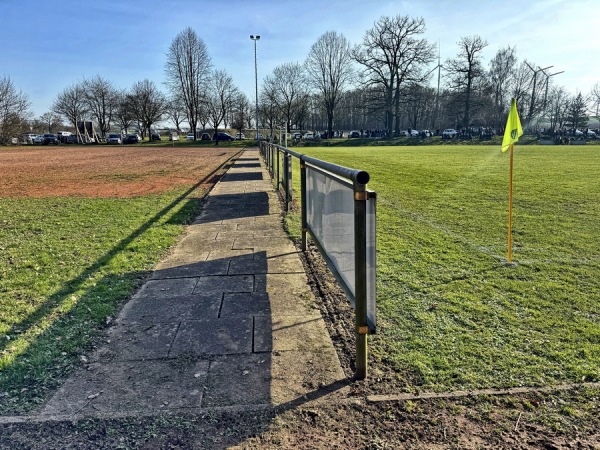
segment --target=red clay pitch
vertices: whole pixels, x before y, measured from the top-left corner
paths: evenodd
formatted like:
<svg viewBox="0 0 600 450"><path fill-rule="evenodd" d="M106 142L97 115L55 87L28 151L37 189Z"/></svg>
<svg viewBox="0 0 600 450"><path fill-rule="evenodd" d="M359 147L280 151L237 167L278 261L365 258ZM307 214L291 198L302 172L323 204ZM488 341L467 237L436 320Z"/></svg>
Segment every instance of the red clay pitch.
<svg viewBox="0 0 600 450"><path fill-rule="evenodd" d="M181 185L192 185L205 177L239 150L230 148L173 147L75 146L43 147L24 146L0 148L0 197L24 198L31 197L39 198L57 196L100 197L129 197L159 193Z"/></svg>

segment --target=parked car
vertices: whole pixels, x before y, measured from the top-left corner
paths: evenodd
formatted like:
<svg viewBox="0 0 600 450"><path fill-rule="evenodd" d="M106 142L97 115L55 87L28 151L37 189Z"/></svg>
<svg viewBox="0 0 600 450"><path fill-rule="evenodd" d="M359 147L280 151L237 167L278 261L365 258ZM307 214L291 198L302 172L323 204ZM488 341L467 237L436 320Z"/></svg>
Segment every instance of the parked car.
<svg viewBox="0 0 600 450"><path fill-rule="evenodd" d="M194 140L195 138L194 134L192 133L190 133L186 135L186 140Z"/></svg>
<svg viewBox="0 0 600 450"><path fill-rule="evenodd" d="M408 132L409 131L404 130L400 130L402 131L399 131L398 136L403 137L408 137L410 136Z"/></svg>
<svg viewBox="0 0 600 450"><path fill-rule="evenodd" d="M292 139L301 139L302 136L301 133L297 132L293 132L295 133L292 133Z"/></svg>
<svg viewBox="0 0 600 450"><path fill-rule="evenodd" d="M109 133L107 137L107 144L120 144L122 143L121 136L120 134L114 133Z"/></svg>
<svg viewBox="0 0 600 450"><path fill-rule="evenodd" d="M237 133L235 137L236 140L242 140L246 139L245 135L242 133Z"/></svg>
<svg viewBox="0 0 600 450"><path fill-rule="evenodd" d="M44 142L44 136L42 135L36 135L33 139L33 143L36 144L43 144Z"/></svg>
<svg viewBox="0 0 600 450"><path fill-rule="evenodd" d="M410 136L413 137L418 137L420 133L419 132L418 130L410 129L409 132Z"/></svg>
<svg viewBox="0 0 600 450"><path fill-rule="evenodd" d="M179 136L177 132L173 132L169 134L169 141L179 141Z"/></svg>
<svg viewBox="0 0 600 450"><path fill-rule="evenodd" d="M590 138L595 139L597 137L596 133L592 130L588 130L587 132L587 136Z"/></svg>
<svg viewBox="0 0 600 450"><path fill-rule="evenodd" d="M459 133L454 129L444 129L442 133L442 137L447 138L452 138Z"/></svg>
<svg viewBox="0 0 600 450"><path fill-rule="evenodd" d="M358 131L350 131L348 134L348 138L360 138L360 132Z"/></svg>
<svg viewBox="0 0 600 450"><path fill-rule="evenodd" d="M135 134L127 134L123 140L123 144L135 144L139 142L140 142L139 135Z"/></svg>
<svg viewBox="0 0 600 450"><path fill-rule="evenodd" d="M65 143L68 144L74 144L78 143L78 139L76 135L70 135L66 137Z"/></svg>
<svg viewBox="0 0 600 450"><path fill-rule="evenodd" d="M432 136L432 132L429 130L422 130L420 134L421 136L426 137L430 137Z"/></svg>
<svg viewBox="0 0 600 450"><path fill-rule="evenodd" d="M52 144L57 145L59 145L60 142L56 134L44 134L43 137L43 144L46 145Z"/></svg>
<svg viewBox="0 0 600 450"><path fill-rule="evenodd" d="M26 133L22 135L22 141L26 144L33 144L35 139L37 136L37 134L33 133Z"/></svg>
<svg viewBox="0 0 600 450"><path fill-rule="evenodd" d="M210 134L205 132L201 134L200 140L205 141L210 141L211 139Z"/></svg>
<svg viewBox="0 0 600 450"><path fill-rule="evenodd" d="M150 137L150 141L160 141L161 139L161 137L159 133L157 132L153 132Z"/></svg>
<svg viewBox="0 0 600 450"><path fill-rule="evenodd" d="M231 141L235 140L235 138L229 134L225 132L215 132L213 136L213 140L222 141Z"/></svg>
<svg viewBox="0 0 600 450"><path fill-rule="evenodd" d="M303 138L306 140L312 140L317 138L315 133L309 132L308 132L304 134Z"/></svg>

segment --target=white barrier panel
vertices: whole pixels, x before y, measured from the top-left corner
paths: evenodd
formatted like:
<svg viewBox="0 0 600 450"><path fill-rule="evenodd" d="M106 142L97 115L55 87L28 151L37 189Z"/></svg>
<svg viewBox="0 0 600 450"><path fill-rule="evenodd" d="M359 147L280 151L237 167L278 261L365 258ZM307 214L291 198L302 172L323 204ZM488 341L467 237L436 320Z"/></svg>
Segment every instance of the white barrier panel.
<svg viewBox="0 0 600 450"><path fill-rule="evenodd" d="M329 264L342 284L354 306L355 292L355 254L354 231L354 193L352 183L307 164L307 193L307 223L311 232L326 255ZM376 296L375 285L376 264L375 217L376 208L375 197L370 197L367 202L367 301L369 328L375 332L376 321L375 314L375 300Z"/></svg>

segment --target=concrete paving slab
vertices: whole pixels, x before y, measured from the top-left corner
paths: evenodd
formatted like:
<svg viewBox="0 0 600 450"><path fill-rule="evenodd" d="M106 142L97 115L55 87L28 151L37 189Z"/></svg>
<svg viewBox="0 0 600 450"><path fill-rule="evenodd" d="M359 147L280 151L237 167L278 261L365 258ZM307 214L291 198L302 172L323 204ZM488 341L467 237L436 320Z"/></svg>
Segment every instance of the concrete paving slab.
<svg viewBox="0 0 600 450"><path fill-rule="evenodd" d="M277 249L267 249L265 259L256 257L251 260L233 260L230 264L228 274L232 275L237 274L262 274L271 273L290 274L294 273L299 274L305 274L304 268L297 254L293 252L282 252Z"/></svg>
<svg viewBox="0 0 600 450"><path fill-rule="evenodd" d="M273 405L281 405L300 401L306 407L308 399L312 403L331 402L331 396L326 394L332 391L342 396L349 388L342 390L346 380L345 374L342 370L336 353L332 346L322 348L319 352L306 352L296 351L274 352L271 356L271 401Z"/></svg>
<svg viewBox="0 0 600 450"><path fill-rule="evenodd" d="M201 277L197 279L197 283L194 289L193 293L198 294L203 294L213 292L254 292L254 275L232 275L230 276L215 276Z"/></svg>
<svg viewBox="0 0 600 450"><path fill-rule="evenodd" d="M176 255L166 260L154 271L151 278L155 280L160 279L186 278L195 277L223 275L227 275L229 271L230 260L215 260L192 262L185 263L183 258L177 257L180 255Z"/></svg>
<svg viewBox="0 0 600 450"><path fill-rule="evenodd" d="M143 323L178 322L182 320L190 320L217 319L221 308L223 294L217 293L176 297L139 297L132 300L127 308L119 318L120 321L139 322Z"/></svg>
<svg viewBox="0 0 600 450"><path fill-rule="evenodd" d="M176 279L166 279L150 280L145 283L142 287L134 296L134 298L139 297L175 297L191 295L198 282L199 278L180 278Z"/></svg>
<svg viewBox="0 0 600 450"><path fill-rule="evenodd" d="M252 353L252 344L253 318L241 318L223 318L212 320L196 320L182 321L168 356L176 356L188 354L201 355L221 355L245 353Z"/></svg>
<svg viewBox="0 0 600 450"><path fill-rule="evenodd" d="M104 359L109 358L122 361L127 360L158 359L167 357L173 340L177 333L179 326L179 322L141 323L132 323L126 321L120 322L108 332L108 351Z"/></svg>
<svg viewBox="0 0 600 450"><path fill-rule="evenodd" d="M209 365L208 360L196 360L182 359L172 360L92 363L63 385L60 394L47 404L41 414L80 414L104 412L116 412L160 410L179 408L200 408Z"/></svg>
<svg viewBox="0 0 600 450"><path fill-rule="evenodd" d="M327 332L324 321L321 317L287 316L272 317L268 316L255 316L254 348L256 352L287 351L292 351L319 352L324 348L331 346L331 341Z"/></svg>
<svg viewBox="0 0 600 450"><path fill-rule="evenodd" d="M220 357L211 362L206 383L206 388L203 399L202 406L209 407L239 405L267 405L271 403L270 393L271 389L271 354L255 354L228 356Z"/></svg>
<svg viewBox="0 0 600 450"><path fill-rule="evenodd" d="M263 293L233 293L231 294L224 294L220 313L220 317L224 318L243 317L257 316L260 315L270 317L271 313L270 302L268 295Z"/></svg>

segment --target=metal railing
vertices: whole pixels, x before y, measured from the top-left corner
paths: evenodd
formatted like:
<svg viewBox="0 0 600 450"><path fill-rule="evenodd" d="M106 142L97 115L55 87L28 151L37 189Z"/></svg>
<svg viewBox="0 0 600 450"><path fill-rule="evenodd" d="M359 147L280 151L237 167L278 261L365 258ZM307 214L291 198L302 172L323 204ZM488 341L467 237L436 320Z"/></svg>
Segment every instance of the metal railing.
<svg viewBox="0 0 600 450"><path fill-rule="evenodd" d="M277 191L281 193L287 214L293 200L292 177L292 158L298 158L300 169L301 247L304 252L307 248L307 235L309 234L354 307L356 336L356 379L364 379L367 375L367 335L376 331L375 301L375 262L376 193L367 190L366 186L370 178L367 172L326 162L272 143L260 141L260 150L269 172L275 182Z"/></svg>

